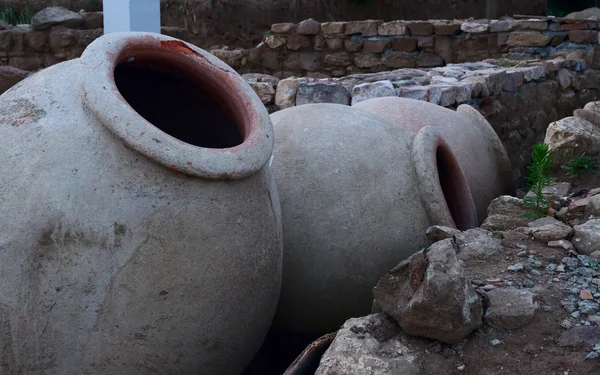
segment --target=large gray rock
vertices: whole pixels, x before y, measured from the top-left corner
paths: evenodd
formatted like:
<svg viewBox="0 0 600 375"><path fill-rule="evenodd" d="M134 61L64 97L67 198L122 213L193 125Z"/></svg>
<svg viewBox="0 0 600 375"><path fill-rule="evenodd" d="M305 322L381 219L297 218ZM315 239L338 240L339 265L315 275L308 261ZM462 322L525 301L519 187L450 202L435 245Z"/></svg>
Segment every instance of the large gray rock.
<svg viewBox="0 0 600 375"><path fill-rule="evenodd" d="M381 97L391 96L395 96L395 90L393 84L389 81L380 81L372 83L365 83L355 86L352 90L352 105L370 99Z"/></svg>
<svg viewBox="0 0 600 375"><path fill-rule="evenodd" d="M480 227L490 231L505 231L514 229L528 225L529 221L525 215L527 212L525 205L521 199L511 196L505 195L497 198L492 201L488 208L488 216Z"/></svg>
<svg viewBox="0 0 600 375"><path fill-rule="evenodd" d="M584 216L586 218L592 216L596 218L600 218L600 194L598 194L588 198L588 203L585 209Z"/></svg>
<svg viewBox="0 0 600 375"><path fill-rule="evenodd" d="M600 250L600 219L594 219L588 221L585 223L574 227L574 235L572 241L571 241L580 254L589 255L594 252Z"/></svg>
<svg viewBox="0 0 600 375"><path fill-rule="evenodd" d="M444 226L436 225L431 227L426 230L426 235L430 245L434 243L445 239L452 238L462 233L461 231L455 228L446 227Z"/></svg>
<svg viewBox="0 0 600 375"><path fill-rule="evenodd" d="M313 83L300 83L296 97L296 104L297 106L305 104L318 103L330 103L348 105L350 104L350 95L346 88L341 83L330 83L317 82Z"/></svg>
<svg viewBox="0 0 600 375"><path fill-rule="evenodd" d="M275 105L277 109L283 109L295 106L296 104L296 98L299 87L302 82L306 82L309 80L306 78L299 78L292 77L283 79L277 83L275 98Z"/></svg>
<svg viewBox="0 0 600 375"><path fill-rule="evenodd" d="M35 30L45 30L55 26L61 25L70 28L77 28L82 26L84 22L83 17L78 13L69 10L63 7L49 7L42 10L34 15L31 22L32 26Z"/></svg>
<svg viewBox="0 0 600 375"><path fill-rule="evenodd" d="M566 239L572 232L572 228L560 221L552 217L544 217L528 223L528 228L524 228L523 232L526 234L531 235L538 240L546 242Z"/></svg>
<svg viewBox="0 0 600 375"><path fill-rule="evenodd" d="M387 314L395 319L403 330L411 335L431 338L447 343L455 343L462 340L482 324L483 307L480 299L467 276L456 255L457 245L452 239L445 239L434 244L427 249L415 254L400 264L381 279L373 291L377 305Z"/></svg>
<svg viewBox="0 0 600 375"><path fill-rule="evenodd" d="M528 290L512 288L503 288L501 289L493 289L487 293L489 300L489 306L483 319L486 324L500 330L515 330L532 322L534 318L535 313L539 306L535 300L535 294Z"/></svg>
<svg viewBox="0 0 600 375"><path fill-rule="evenodd" d="M323 356L315 375L340 375L344 374L361 375L387 375L391 374L414 375L420 374L421 370L414 351L401 342L402 332L386 315L380 313L348 320L338 332L333 342Z"/></svg>
<svg viewBox="0 0 600 375"><path fill-rule="evenodd" d="M589 155L596 155L600 153L600 129L590 122L578 117L567 117L552 123L548 126L544 142L549 145L550 150L557 154L556 162L563 162L565 157L570 157L570 155L578 155L585 151Z"/></svg>
<svg viewBox="0 0 600 375"><path fill-rule="evenodd" d="M20 69L9 66L0 66L0 94L6 91L19 82L32 73Z"/></svg>
<svg viewBox="0 0 600 375"><path fill-rule="evenodd" d="M462 260L476 259L483 260L501 251L502 247L502 242L499 238L493 237L492 233L486 230L479 228L474 228L460 233L456 235L456 242L458 246L458 258Z"/></svg>

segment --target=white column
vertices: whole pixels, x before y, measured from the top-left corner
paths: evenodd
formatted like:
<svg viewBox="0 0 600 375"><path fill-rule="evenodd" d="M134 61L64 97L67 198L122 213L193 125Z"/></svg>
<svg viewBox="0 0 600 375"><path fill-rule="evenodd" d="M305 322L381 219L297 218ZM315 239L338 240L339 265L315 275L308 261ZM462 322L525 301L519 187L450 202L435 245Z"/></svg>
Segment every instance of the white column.
<svg viewBox="0 0 600 375"><path fill-rule="evenodd" d="M103 0L104 24L104 34L115 32L134 31L152 32L160 34L161 30L160 17L160 0Z"/></svg>

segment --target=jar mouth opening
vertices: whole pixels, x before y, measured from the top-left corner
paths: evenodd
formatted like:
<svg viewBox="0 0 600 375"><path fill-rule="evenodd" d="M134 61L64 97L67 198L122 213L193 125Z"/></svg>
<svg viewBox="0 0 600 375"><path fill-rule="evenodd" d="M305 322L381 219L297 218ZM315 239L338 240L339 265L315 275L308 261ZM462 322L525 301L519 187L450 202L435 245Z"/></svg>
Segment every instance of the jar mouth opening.
<svg viewBox="0 0 600 375"><path fill-rule="evenodd" d="M266 164L272 152L273 144L273 128L266 109L258 97L242 77L220 60L205 51L179 40L159 34L133 32L107 34L97 39L86 48L80 60L79 81L84 103L93 115L115 135L133 149L170 168L192 175L213 179L233 179L246 177L255 173Z"/></svg>
<svg viewBox="0 0 600 375"><path fill-rule="evenodd" d="M413 159L416 171L423 204L432 225L442 225L464 230L477 227L478 223L477 215L473 199L466 179L458 161L447 144L433 126L426 126L420 130L413 142Z"/></svg>
<svg viewBox="0 0 600 375"><path fill-rule="evenodd" d="M152 51L131 49L123 51L123 55L116 64L114 70L114 81L121 96L137 113L151 124L180 141L200 147L220 149L231 148L242 144L248 132L248 114L244 107L238 109L235 103L214 74L201 74L189 65L190 61L186 59L181 60L169 58L158 51Z"/></svg>

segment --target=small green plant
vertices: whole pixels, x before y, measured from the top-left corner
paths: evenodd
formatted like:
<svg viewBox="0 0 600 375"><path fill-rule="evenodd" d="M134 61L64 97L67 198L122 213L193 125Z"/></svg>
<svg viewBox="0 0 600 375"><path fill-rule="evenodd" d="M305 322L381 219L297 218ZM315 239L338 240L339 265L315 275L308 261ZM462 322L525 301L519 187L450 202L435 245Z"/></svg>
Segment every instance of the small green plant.
<svg viewBox="0 0 600 375"><path fill-rule="evenodd" d="M577 176L581 173L585 171L595 172L598 168L598 163L596 159L592 157L588 156L584 152L579 156L571 159L565 164L560 167L565 170L568 178L573 178Z"/></svg>
<svg viewBox="0 0 600 375"><path fill-rule="evenodd" d="M12 8L0 8L0 20L2 20L13 26L19 24L30 24L31 22L32 16L28 8L25 8L21 11L15 10Z"/></svg>
<svg viewBox="0 0 600 375"><path fill-rule="evenodd" d="M525 206L532 211L527 215L531 218L538 218L546 216L550 203L543 193L544 188L552 184L553 180L551 171L552 159L552 153L549 149L549 146L543 143L539 143L534 146L530 165L528 166L529 174L527 178L527 186L534 196L524 198Z"/></svg>

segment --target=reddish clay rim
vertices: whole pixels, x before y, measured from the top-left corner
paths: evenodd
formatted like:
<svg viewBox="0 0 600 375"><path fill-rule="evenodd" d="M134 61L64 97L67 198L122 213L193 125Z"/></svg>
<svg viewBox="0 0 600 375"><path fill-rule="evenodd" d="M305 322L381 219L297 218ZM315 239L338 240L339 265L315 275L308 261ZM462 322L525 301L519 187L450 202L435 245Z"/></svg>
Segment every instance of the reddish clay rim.
<svg viewBox="0 0 600 375"><path fill-rule="evenodd" d="M423 204L430 221L431 225L442 225L457 228L462 230L477 227L478 223L476 210L467 181L461 168L450 148L433 126L426 126L420 130L413 141L413 160L417 176L421 198Z"/></svg>
<svg viewBox="0 0 600 375"><path fill-rule="evenodd" d="M165 166L190 175L212 179L240 179L254 174L266 164L272 153L274 137L272 124L265 107L249 85L227 65L205 51L176 39L158 34L137 33L111 33L95 40L84 52L80 60L79 84L84 103L99 121L130 147ZM240 145L229 148L217 149L198 147L174 138L147 121L130 106L120 93L114 79L114 72L118 64L138 58L168 61L169 66L182 70L195 85L214 95L235 122L244 140Z"/></svg>

